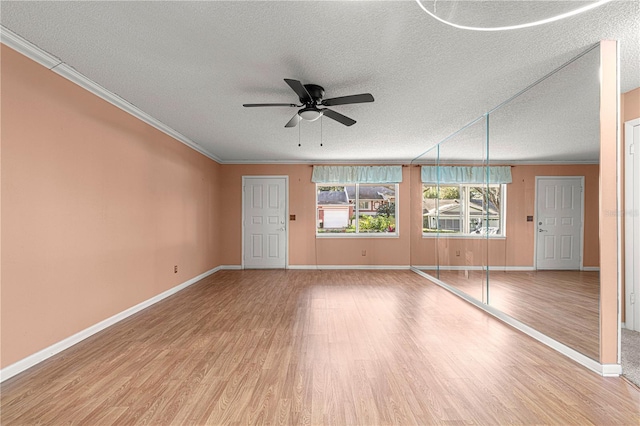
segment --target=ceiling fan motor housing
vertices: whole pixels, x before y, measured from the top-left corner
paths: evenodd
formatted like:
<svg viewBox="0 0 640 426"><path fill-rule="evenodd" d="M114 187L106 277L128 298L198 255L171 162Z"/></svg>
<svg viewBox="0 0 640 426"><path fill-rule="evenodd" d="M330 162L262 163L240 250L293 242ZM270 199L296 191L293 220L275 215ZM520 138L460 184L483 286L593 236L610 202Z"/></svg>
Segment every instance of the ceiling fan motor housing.
<svg viewBox="0 0 640 426"><path fill-rule="evenodd" d="M321 101L324 95L324 88L318 85L312 84L305 84L304 86L307 91L311 97L313 102L313 104L317 103ZM308 104L310 102L305 102L305 99L300 98L300 102Z"/></svg>

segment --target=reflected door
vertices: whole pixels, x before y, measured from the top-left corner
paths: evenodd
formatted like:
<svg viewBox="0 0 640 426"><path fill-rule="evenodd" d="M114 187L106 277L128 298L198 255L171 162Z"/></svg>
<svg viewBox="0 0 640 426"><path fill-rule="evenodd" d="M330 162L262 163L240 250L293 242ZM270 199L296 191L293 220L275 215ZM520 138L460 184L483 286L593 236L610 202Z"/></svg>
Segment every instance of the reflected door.
<svg viewBox="0 0 640 426"><path fill-rule="evenodd" d="M537 198L537 224L536 265L537 269L570 270L577 270L581 269L582 199L583 177L537 177Z"/></svg>
<svg viewBox="0 0 640 426"><path fill-rule="evenodd" d="M286 200L286 177L243 177L243 264L244 268L286 268L286 245L287 241L286 218L287 209Z"/></svg>

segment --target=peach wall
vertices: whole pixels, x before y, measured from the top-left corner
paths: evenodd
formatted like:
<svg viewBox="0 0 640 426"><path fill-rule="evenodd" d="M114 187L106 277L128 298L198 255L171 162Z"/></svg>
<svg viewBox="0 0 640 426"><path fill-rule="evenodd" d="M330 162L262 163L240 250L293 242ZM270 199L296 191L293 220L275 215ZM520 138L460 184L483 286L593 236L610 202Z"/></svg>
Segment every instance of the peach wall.
<svg viewBox="0 0 640 426"><path fill-rule="evenodd" d="M617 133L619 122L618 110L617 63L617 41L605 40L600 43L601 71L600 106L600 195L599 200L600 230L600 258L601 262L600 275L600 363L605 364L618 364L618 227L617 185L618 167Z"/></svg>
<svg viewBox="0 0 640 426"><path fill-rule="evenodd" d="M475 239L451 238L441 239L413 237L411 258L413 265L435 265L437 252L439 264L456 266L469 265L479 266L486 262L490 265L532 267L534 263L535 222L527 222L525 217L535 215L535 176L585 176L584 251L583 266L599 266L598 213L599 165L512 165L512 183L507 185L507 197L506 238L486 241ZM419 171L419 167L413 167L412 178L415 183L412 193L417 201L411 207L420 211L421 185ZM416 214L415 235L420 235L420 218Z"/></svg>
<svg viewBox="0 0 640 426"><path fill-rule="evenodd" d="M289 221L289 265L397 265L408 266L410 249L409 236L409 168L402 169L404 182L400 185L399 204L400 213L399 238L360 238L356 237L334 238L315 238L315 184L311 182L312 167L308 165L286 165L270 164L268 165L222 165L221 183L226 201L225 220L221 235L225 249L221 259L222 264L240 265L242 261L242 247L241 243L242 227L242 176L289 176L289 213L296 216L296 221ZM366 256L362 256L362 250L366 250Z"/></svg>
<svg viewBox="0 0 640 426"><path fill-rule="evenodd" d="M2 160L1 179L1 255L2 283L1 316L1 366L5 367L17 361L219 265L218 232L223 215L220 206L220 165L12 50L2 44L1 83Z"/></svg>
<svg viewBox="0 0 640 426"><path fill-rule="evenodd" d="M623 123L640 117L640 87L633 90L622 94L621 103L622 109L621 114Z"/></svg>

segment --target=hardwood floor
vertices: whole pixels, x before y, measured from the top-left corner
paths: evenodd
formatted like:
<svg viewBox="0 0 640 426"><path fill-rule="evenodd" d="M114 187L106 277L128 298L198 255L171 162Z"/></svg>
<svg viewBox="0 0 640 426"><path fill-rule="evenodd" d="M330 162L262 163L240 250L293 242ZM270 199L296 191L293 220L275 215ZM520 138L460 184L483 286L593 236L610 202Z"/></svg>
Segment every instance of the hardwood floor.
<svg viewBox="0 0 640 426"><path fill-rule="evenodd" d="M489 304L499 310L595 360L599 360L599 272L565 271L553 271L507 272L489 271ZM456 287L478 300L482 300L483 284L483 278L486 283L486 275L481 271L440 271L440 280Z"/></svg>
<svg viewBox="0 0 640 426"><path fill-rule="evenodd" d="M341 425L412 424L638 424L640 420L640 392L621 378L602 378L527 336L511 328L418 275L407 271L221 271L104 331L2 384L1 405L2 425L78 423L87 425L170 424L337 424Z"/></svg>

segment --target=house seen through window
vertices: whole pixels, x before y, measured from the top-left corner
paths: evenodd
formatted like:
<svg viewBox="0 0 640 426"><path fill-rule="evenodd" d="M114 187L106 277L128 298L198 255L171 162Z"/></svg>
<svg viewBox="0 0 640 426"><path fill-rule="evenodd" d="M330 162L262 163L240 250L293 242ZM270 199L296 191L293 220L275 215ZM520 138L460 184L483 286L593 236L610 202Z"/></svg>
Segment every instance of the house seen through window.
<svg viewBox="0 0 640 426"><path fill-rule="evenodd" d="M505 185L493 184L485 186L476 184L442 185L438 186L426 184L423 187L423 234L427 235L436 233L476 235L488 235L504 236Z"/></svg>
<svg viewBox="0 0 640 426"><path fill-rule="evenodd" d="M363 184L356 183L347 185L325 184L316 184L317 218L317 234L376 234L397 235L397 209L396 196L398 189L398 184Z"/></svg>

